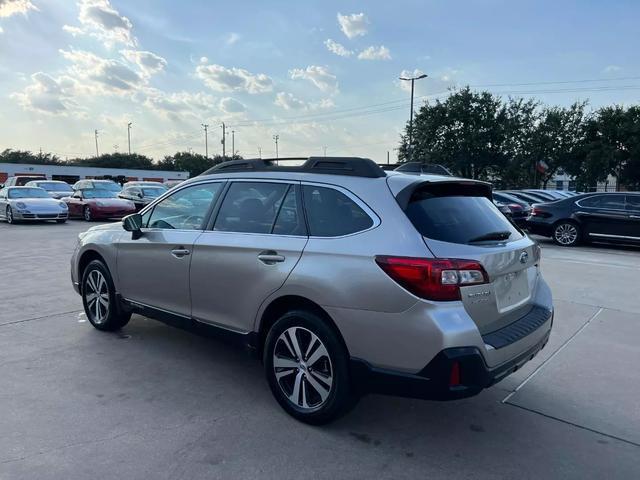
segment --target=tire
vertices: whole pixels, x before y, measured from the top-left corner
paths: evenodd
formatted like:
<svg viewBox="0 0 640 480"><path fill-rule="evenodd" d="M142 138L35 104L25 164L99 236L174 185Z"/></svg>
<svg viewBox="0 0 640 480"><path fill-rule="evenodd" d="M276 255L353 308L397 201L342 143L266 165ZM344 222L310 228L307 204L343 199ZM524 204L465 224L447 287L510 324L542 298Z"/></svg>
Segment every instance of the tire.
<svg viewBox="0 0 640 480"><path fill-rule="evenodd" d="M552 233L552 238L557 245L565 247L570 247L578 245L581 239L581 233L579 225L572 221L560 221L554 225Z"/></svg>
<svg viewBox="0 0 640 480"><path fill-rule="evenodd" d="M15 224L15 220L13 216L12 210L10 206L8 206L6 207L5 218L7 223L10 224Z"/></svg>
<svg viewBox="0 0 640 480"><path fill-rule="evenodd" d="M266 377L272 392L278 402L285 411L298 420L313 425L321 425L332 421L347 413L357 400L350 386L348 352L332 328L319 316L309 311L295 310L285 314L273 324L267 335L264 351L264 365ZM296 353L301 351L302 355L297 357ZM296 338L295 346L291 341Z"/></svg>
<svg viewBox="0 0 640 480"><path fill-rule="evenodd" d="M93 220L92 217L91 211L89 206L85 206L83 210L83 217L85 221L90 222Z"/></svg>
<svg viewBox="0 0 640 480"><path fill-rule="evenodd" d="M81 287L83 305L87 318L96 329L104 331L113 331L118 330L124 326L129 322L131 316L131 312L125 312L118 303L112 278L108 269L102 261L98 260L93 260L88 264L83 273Z"/></svg>

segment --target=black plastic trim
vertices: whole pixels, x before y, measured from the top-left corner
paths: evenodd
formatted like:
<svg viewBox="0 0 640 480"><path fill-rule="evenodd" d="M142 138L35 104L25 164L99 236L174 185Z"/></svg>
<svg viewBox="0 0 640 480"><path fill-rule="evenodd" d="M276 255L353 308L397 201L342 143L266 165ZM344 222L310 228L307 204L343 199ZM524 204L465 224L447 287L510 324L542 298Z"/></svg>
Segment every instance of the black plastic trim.
<svg viewBox="0 0 640 480"><path fill-rule="evenodd" d="M264 171L311 173L328 174L372 178L379 178L386 177L385 171L378 165L370 159L357 157L311 157L307 158L269 159L258 159L236 160L221 163L205 171L201 175L221 174L229 172L250 172ZM278 162L286 160L306 161L300 166L281 166Z"/></svg>
<svg viewBox="0 0 640 480"><path fill-rule="evenodd" d="M552 311L539 306L535 306L524 316L512 323L498 330L486 334L482 336L485 343L492 346L496 349L500 349L517 341L532 333L539 328L550 319L552 315Z"/></svg>
<svg viewBox="0 0 640 480"><path fill-rule="evenodd" d="M530 360L546 345L550 333L550 329L539 342L515 358L494 368L488 368L478 347L462 347L445 349L438 353L426 367L416 374L412 374L373 367L362 359L354 358L350 359L352 384L360 394L374 393L440 401L460 399L473 396L500 381ZM460 384L453 386L449 385L450 374L454 361L460 365Z"/></svg>

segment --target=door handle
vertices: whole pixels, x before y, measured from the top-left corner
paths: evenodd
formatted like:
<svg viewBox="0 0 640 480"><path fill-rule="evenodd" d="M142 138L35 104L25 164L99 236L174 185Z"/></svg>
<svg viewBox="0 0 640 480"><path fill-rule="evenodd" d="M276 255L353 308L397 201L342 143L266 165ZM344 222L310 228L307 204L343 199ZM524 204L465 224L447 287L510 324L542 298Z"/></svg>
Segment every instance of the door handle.
<svg viewBox="0 0 640 480"><path fill-rule="evenodd" d="M190 255L190 250L186 249L182 247L180 247L172 250L171 249L171 253L174 257L179 258Z"/></svg>
<svg viewBox="0 0 640 480"><path fill-rule="evenodd" d="M257 258L263 263L268 265L272 265L276 263L285 262L285 257L281 255L277 254L277 252L273 251L266 251L259 254Z"/></svg>

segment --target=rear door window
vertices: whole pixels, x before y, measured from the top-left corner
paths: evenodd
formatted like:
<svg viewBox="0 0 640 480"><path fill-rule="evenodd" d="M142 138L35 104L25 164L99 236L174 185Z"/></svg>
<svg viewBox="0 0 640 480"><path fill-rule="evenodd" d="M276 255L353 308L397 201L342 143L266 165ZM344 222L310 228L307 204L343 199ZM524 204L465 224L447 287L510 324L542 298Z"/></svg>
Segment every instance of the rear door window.
<svg viewBox="0 0 640 480"><path fill-rule="evenodd" d="M435 240L453 243L466 244L484 241L501 240L511 241L521 239L522 235L516 227L496 208L492 201L483 196L448 195L434 194L427 191L421 191L414 194L406 209L405 213L418 231L425 237Z"/></svg>
<svg viewBox="0 0 640 480"><path fill-rule="evenodd" d="M335 189L304 184L303 189L304 205L308 221L309 235L320 237L330 237L347 235L371 228L374 222L370 216L353 200L343 193Z"/></svg>
<svg viewBox="0 0 640 480"><path fill-rule="evenodd" d="M283 201L289 189L290 185L286 183L248 182L235 182L230 187L224 199L214 225L214 230L218 231L268 234L272 233L276 219L283 205Z"/></svg>

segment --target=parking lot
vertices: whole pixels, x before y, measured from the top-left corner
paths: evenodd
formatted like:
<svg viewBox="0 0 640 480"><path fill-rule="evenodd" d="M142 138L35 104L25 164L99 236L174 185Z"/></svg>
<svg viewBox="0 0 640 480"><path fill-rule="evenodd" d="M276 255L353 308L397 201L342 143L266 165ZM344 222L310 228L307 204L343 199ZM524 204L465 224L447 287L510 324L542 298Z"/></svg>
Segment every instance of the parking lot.
<svg viewBox="0 0 640 480"><path fill-rule="evenodd" d="M0 225L0 479L97 478L155 479L238 478L558 478L638 478L640 470L640 287L640 248L595 246L562 249L543 239L543 272L554 293L556 311L554 328L549 344L533 361L507 379L472 399L443 403L379 396L366 396L350 415L326 427L312 427L296 422L277 405L268 388L259 363L240 350L137 316L119 333L109 334L94 330L83 315L80 297L73 292L69 278L69 260L78 233L90 225L74 220L66 224Z"/></svg>

